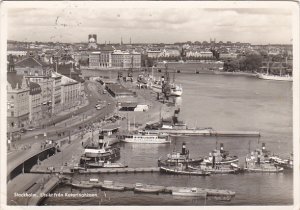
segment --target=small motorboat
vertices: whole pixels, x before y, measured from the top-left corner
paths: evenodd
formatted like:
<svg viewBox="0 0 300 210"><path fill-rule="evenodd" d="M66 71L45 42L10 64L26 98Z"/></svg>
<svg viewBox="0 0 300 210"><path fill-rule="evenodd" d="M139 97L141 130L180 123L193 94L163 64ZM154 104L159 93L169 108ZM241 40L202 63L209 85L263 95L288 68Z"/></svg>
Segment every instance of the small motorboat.
<svg viewBox="0 0 300 210"><path fill-rule="evenodd" d="M102 185L101 187L103 190L116 191L123 191L126 189L124 188L126 187L122 186L115 185L113 181L111 181L105 180Z"/></svg>
<svg viewBox="0 0 300 210"><path fill-rule="evenodd" d="M145 193L153 193L158 194L158 193L163 191L163 188L158 186L148 185L144 185L141 183L136 183L134 190L134 192Z"/></svg>
<svg viewBox="0 0 300 210"><path fill-rule="evenodd" d="M206 198L207 196L207 192L204 190L197 188L178 188L180 189L172 190L172 195L177 196L198 197L202 197Z"/></svg>
<svg viewBox="0 0 300 210"><path fill-rule="evenodd" d="M71 183L71 186L77 188L81 188L88 189L93 187L93 185L88 183L78 182L80 183Z"/></svg>

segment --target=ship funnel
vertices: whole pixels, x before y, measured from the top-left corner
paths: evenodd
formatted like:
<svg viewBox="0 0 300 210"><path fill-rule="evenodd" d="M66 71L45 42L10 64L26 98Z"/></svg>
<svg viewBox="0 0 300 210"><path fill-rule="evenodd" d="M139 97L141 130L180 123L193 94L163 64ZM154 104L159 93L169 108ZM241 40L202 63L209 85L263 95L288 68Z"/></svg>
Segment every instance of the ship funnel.
<svg viewBox="0 0 300 210"><path fill-rule="evenodd" d="M262 143L262 151L265 151L266 147L265 149L265 143Z"/></svg>
<svg viewBox="0 0 300 210"><path fill-rule="evenodd" d="M223 152L224 151L224 147L223 143L220 143L220 151Z"/></svg>
<svg viewBox="0 0 300 210"><path fill-rule="evenodd" d="M182 155L185 155L186 153L186 143L184 143L186 142L182 143Z"/></svg>

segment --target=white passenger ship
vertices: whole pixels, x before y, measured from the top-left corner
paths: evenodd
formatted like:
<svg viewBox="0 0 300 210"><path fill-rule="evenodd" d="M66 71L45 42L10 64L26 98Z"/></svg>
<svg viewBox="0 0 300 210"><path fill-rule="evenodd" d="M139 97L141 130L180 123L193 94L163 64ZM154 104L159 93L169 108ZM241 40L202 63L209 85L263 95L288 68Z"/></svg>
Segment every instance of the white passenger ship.
<svg viewBox="0 0 300 210"><path fill-rule="evenodd" d="M158 134L146 132L138 132L140 133L132 134L128 134L124 135L124 138L120 141L131 143L151 144L163 144L170 143L171 141L168 134Z"/></svg>

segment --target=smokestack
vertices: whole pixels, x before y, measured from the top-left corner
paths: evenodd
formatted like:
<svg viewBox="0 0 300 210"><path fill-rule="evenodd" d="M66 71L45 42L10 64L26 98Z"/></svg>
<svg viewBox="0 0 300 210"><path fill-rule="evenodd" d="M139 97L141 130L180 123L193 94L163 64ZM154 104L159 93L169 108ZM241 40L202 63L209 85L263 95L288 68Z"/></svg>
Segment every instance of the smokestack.
<svg viewBox="0 0 300 210"><path fill-rule="evenodd" d="M213 154L212 161L212 167L215 168L215 156Z"/></svg>
<svg viewBox="0 0 300 210"><path fill-rule="evenodd" d="M185 155L186 153L186 146L185 142L183 142L182 147L182 155Z"/></svg>
<svg viewBox="0 0 300 210"><path fill-rule="evenodd" d="M264 153L265 149L265 143L262 143L262 150Z"/></svg>
<svg viewBox="0 0 300 210"><path fill-rule="evenodd" d="M220 143L220 151L221 153L225 150L224 149L223 143Z"/></svg>

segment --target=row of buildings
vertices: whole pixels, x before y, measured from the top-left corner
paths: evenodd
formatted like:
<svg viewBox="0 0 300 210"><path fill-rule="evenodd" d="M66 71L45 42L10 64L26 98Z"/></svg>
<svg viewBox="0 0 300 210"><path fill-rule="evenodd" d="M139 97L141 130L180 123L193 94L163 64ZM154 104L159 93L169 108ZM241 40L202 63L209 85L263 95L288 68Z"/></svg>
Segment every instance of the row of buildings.
<svg viewBox="0 0 300 210"><path fill-rule="evenodd" d="M80 73L74 68L73 64L64 64L48 65L34 56L29 56L16 62L11 54L8 59L7 74L7 125L8 133L12 134L13 133L31 125L35 126L64 110L69 109L84 102L83 82L84 80L79 77Z"/></svg>

